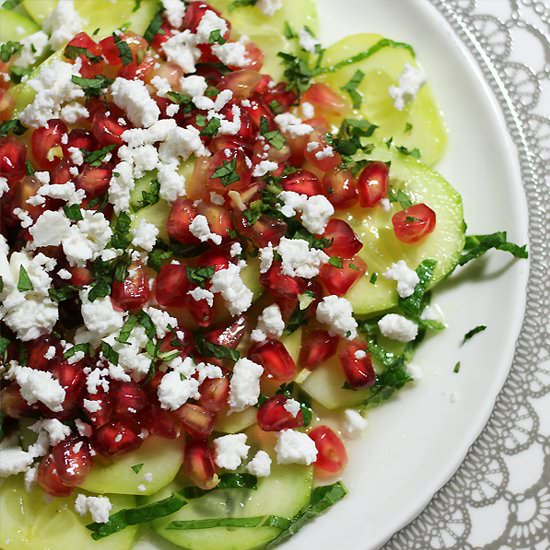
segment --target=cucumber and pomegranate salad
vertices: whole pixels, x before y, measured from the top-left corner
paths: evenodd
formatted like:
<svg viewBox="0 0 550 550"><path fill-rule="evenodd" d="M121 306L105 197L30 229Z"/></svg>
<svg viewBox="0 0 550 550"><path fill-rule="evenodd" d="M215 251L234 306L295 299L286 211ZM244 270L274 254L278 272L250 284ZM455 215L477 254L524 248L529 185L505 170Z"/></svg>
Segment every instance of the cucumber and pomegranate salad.
<svg viewBox="0 0 550 550"><path fill-rule="evenodd" d="M446 328L430 299L433 288L457 268L495 248L526 258L526 249L507 241L505 232L467 237L461 195L434 169L448 143L443 118L412 46L378 34L355 34L325 49L318 40L319 21L315 0L161 0L6 0L0 8L0 252L0 479L0 547L41 550L67 548L132 550L143 532L163 545L191 550L250 550L278 546L347 495L339 478L347 463L346 440L365 430L368 411L414 381L407 365L425 333Z"/></svg>

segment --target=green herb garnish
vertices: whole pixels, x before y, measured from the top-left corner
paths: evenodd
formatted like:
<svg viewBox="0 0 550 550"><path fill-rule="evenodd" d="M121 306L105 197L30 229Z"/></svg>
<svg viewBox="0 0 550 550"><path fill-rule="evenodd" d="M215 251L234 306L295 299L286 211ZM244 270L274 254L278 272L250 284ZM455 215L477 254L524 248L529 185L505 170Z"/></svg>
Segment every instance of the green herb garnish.
<svg viewBox="0 0 550 550"><path fill-rule="evenodd" d="M487 326L483 325L479 325L467 332L464 336L462 344L464 344L465 343L476 335L486 330Z"/></svg>
<svg viewBox="0 0 550 550"><path fill-rule="evenodd" d="M507 241L507 232L503 231L491 234L467 236L464 247L464 251L459 260L458 265L462 266L473 260L482 256L491 249L495 249L508 252L517 258L528 259L528 253L526 245L521 246Z"/></svg>
<svg viewBox="0 0 550 550"><path fill-rule="evenodd" d="M25 268L21 264L19 272L19 277L17 287L20 292L31 291L33 290L33 286L29 276Z"/></svg>
<svg viewBox="0 0 550 550"><path fill-rule="evenodd" d="M210 179L219 179L224 186L227 186L240 180L240 176L238 174L236 170L236 160L235 158L230 161L224 161L222 165L218 168L214 172L210 177Z"/></svg>
<svg viewBox="0 0 550 550"><path fill-rule="evenodd" d="M353 76L341 89L349 94L352 101L353 108L358 109L362 106L363 96L357 89L365 77L365 73L361 70L357 70Z"/></svg>

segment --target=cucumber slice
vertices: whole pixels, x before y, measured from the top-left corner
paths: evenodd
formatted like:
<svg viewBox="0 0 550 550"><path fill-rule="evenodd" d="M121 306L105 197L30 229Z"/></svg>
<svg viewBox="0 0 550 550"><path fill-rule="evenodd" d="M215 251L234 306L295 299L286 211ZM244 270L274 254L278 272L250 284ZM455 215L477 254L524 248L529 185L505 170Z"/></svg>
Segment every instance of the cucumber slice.
<svg viewBox="0 0 550 550"><path fill-rule="evenodd" d="M225 433L240 433L256 423L257 408L251 407L240 412L233 413L228 415L222 412L216 424L215 431Z"/></svg>
<svg viewBox="0 0 550 550"><path fill-rule="evenodd" d="M312 484L312 468L296 465L286 466L274 465L270 476L259 480L257 491L243 490L219 490L193 501L173 515L157 520L153 524L153 528L160 536L176 545L189 550L249 550L259 548L277 536L279 530L271 527L251 528L214 528L189 531L167 530L168 523L174 521L227 517L248 517L268 515L274 515L290 518L308 503ZM169 495L172 489L169 488L148 500L158 500Z"/></svg>
<svg viewBox="0 0 550 550"><path fill-rule="evenodd" d="M312 31L317 32L319 28L319 23L316 4L315 0L283 0L283 6L273 16L269 17L265 15L255 6L244 7L231 10L228 8L234 0L210 0L210 4L222 12L231 22L238 35L246 35L261 48L265 55L262 72L269 74L276 80L280 80L282 76L282 70L277 53L281 51L292 52L297 48L295 42L287 39L283 33L284 22L288 22L296 30L300 30L307 25Z"/></svg>
<svg viewBox="0 0 550 550"><path fill-rule="evenodd" d="M96 37L106 36L124 24L129 23L128 28L138 34L143 34L161 4L156 0L142 0L139 10L133 11L136 4L135 0L79 0L75 3L75 7L82 18L86 21L85 29L89 34L99 27L100 30ZM33 19L41 25L46 17L57 7L57 0L23 0L23 4L26 10Z"/></svg>
<svg viewBox="0 0 550 550"><path fill-rule="evenodd" d="M91 522L90 517L81 517L74 510L75 497L49 499L42 490L38 488L29 493L25 490L22 476L6 478L0 487L0 544L4 550L58 550L71 548L81 550L130 550L133 546L138 527L131 527L100 541L94 541L85 525ZM112 513L122 508L135 507L135 498L131 496L109 495L113 508Z"/></svg>
<svg viewBox="0 0 550 550"><path fill-rule="evenodd" d="M10 41L18 41L25 37L38 31L39 27L35 22L19 13L9 10L0 9L0 43Z"/></svg>
<svg viewBox="0 0 550 550"><path fill-rule="evenodd" d="M398 84L400 76L406 63L416 66L414 58L406 48L386 47L359 63L353 64L334 73L320 76L318 80L327 84L345 97L349 107L348 117L354 117L350 96L340 88L350 81L358 69L366 74L357 89L364 97L358 114L380 127L375 134L379 139L393 137L396 144L412 149L416 147L420 149L423 161L430 165L436 164L442 157L446 148L447 136L445 125L428 84L424 85L413 102L401 112L396 109L389 94L389 86ZM323 66L331 66L342 60L368 49L384 37L380 35L370 34L358 34L347 37L327 49L323 62Z"/></svg>
<svg viewBox="0 0 550 550"><path fill-rule="evenodd" d="M402 190L415 203L424 202L436 212L437 220L436 228L432 233L417 244L407 244L400 241L395 237L391 220L394 213L401 209L398 203L393 204L392 212L384 212L381 207L369 208L355 208L339 217L350 223L365 245L358 255L367 263L368 273L350 289L345 297L352 303L355 314L361 316L373 315L396 306L398 302L395 282L386 280L382 275L393 263L403 259L414 270L423 260L431 258L438 261L430 287L435 285L455 268L464 246L464 231L463 208L461 196L440 174L413 158L383 146L378 148L372 153L371 158L384 161L391 161L390 176L390 187L395 190ZM374 285L370 281L372 272L380 275Z"/></svg>
<svg viewBox="0 0 550 550"><path fill-rule="evenodd" d="M150 495L155 493L172 482L176 476L183 461L183 447L181 441L149 437L139 449L116 458L114 462L107 465L95 460L93 469L80 487L88 491L96 493L109 493L135 495ZM152 473L152 482L147 482L144 477L148 473ZM142 484L147 490L141 491L137 488ZM138 472L134 471L133 466Z"/></svg>

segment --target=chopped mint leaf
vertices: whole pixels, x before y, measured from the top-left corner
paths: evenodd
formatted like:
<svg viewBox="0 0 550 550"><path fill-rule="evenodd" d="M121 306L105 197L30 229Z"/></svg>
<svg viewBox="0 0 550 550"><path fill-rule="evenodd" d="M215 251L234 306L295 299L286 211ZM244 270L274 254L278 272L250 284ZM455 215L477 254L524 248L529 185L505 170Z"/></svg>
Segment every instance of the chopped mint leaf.
<svg viewBox="0 0 550 550"><path fill-rule="evenodd" d="M157 12L149 24L143 36L150 45L159 33L164 34L164 30L161 28L163 21L163 10L161 7Z"/></svg>
<svg viewBox="0 0 550 550"><path fill-rule="evenodd" d="M83 220L82 213L79 204L75 204L67 205L62 206L66 217L74 221L78 221Z"/></svg>
<svg viewBox="0 0 550 550"><path fill-rule="evenodd" d="M400 153L407 156L410 156L416 159L420 159L421 157L421 153L419 149L418 148L410 149L409 149L404 146L396 146L396 150Z"/></svg>
<svg viewBox="0 0 550 550"><path fill-rule="evenodd" d="M389 191L389 199L391 203L398 202L403 209L409 208L413 204L411 200L404 191L400 189L396 189L390 188Z"/></svg>
<svg viewBox="0 0 550 550"><path fill-rule="evenodd" d="M196 338L196 346L200 355L206 357L214 357L220 359L228 359L232 361L237 361L240 357L240 353L236 350L210 342L200 333L196 333L195 340Z"/></svg>
<svg viewBox="0 0 550 550"><path fill-rule="evenodd" d="M9 41L5 42L0 45L0 59L4 62L8 62L12 56L16 55L24 48L22 43L9 40Z"/></svg>
<svg viewBox="0 0 550 550"><path fill-rule="evenodd" d="M134 0L134 6L132 10L132 13L134 13L139 10L141 6L142 0Z"/></svg>
<svg viewBox="0 0 550 550"><path fill-rule="evenodd" d="M212 117L201 131L201 135L207 137L212 137L216 136L221 125L220 119L216 117Z"/></svg>
<svg viewBox="0 0 550 550"><path fill-rule="evenodd" d="M78 294L79 288L75 286L71 285L67 285L57 288L53 288L53 287L48 290L49 297L55 302L60 303L74 297Z"/></svg>
<svg viewBox="0 0 550 550"><path fill-rule="evenodd" d="M464 336L462 344L466 343L468 341L476 335L486 330L487 326L483 325L479 325L467 332Z"/></svg>
<svg viewBox="0 0 550 550"><path fill-rule="evenodd" d="M405 125L404 132L406 134L410 134L413 129L413 125L409 122L408 121Z"/></svg>
<svg viewBox="0 0 550 550"><path fill-rule="evenodd" d="M112 224L112 228L113 234L111 240L111 247L124 250L127 249L132 240L130 232L131 223L131 219L128 213L124 212L120 212Z"/></svg>
<svg viewBox="0 0 550 550"><path fill-rule="evenodd" d="M272 100L269 104L268 106L274 115L280 114L283 112L283 108L281 104L276 100Z"/></svg>
<svg viewBox="0 0 550 550"><path fill-rule="evenodd" d="M22 0L5 0L5 2L1 5L2 9L8 10L12 10L21 4Z"/></svg>
<svg viewBox="0 0 550 550"><path fill-rule="evenodd" d="M19 84L25 77L29 76L32 72L32 67L10 67L10 77L13 84Z"/></svg>
<svg viewBox="0 0 550 550"><path fill-rule="evenodd" d="M217 168L214 172L210 177L210 179L220 179L221 183L225 186L227 186L240 180L240 176L238 174L236 170L236 160L235 158L230 161L224 161L221 167Z"/></svg>
<svg viewBox="0 0 550 550"><path fill-rule="evenodd" d="M354 109L358 109L362 106L363 96L357 89L365 77L365 73L361 70L357 70L350 80L345 85L341 87L342 90L347 92L350 96L352 103Z"/></svg>
<svg viewBox="0 0 550 550"><path fill-rule="evenodd" d="M285 336L291 335L308 321L307 308L301 308L300 301L293 312L284 329L283 334Z"/></svg>
<svg viewBox="0 0 550 550"><path fill-rule="evenodd" d="M142 198L138 204L136 211L141 209L158 203L160 199L160 184L157 178L151 180L148 190L142 191Z"/></svg>
<svg viewBox="0 0 550 550"><path fill-rule="evenodd" d="M138 317L135 315L130 315L123 325L117 338L117 341L121 343L127 343L133 329L137 326L138 322Z"/></svg>
<svg viewBox="0 0 550 550"><path fill-rule="evenodd" d="M91 53L87 48L70 45L67 45L64 51L63 55L68 59L74 60L81 56L87 58L91 63L96 64L102 62L102 57L91 54Z"/></svg>
<svg viewBox="0 0 550 550"><path fill-rule="evenodd" d="M195 267L191 267L189 265L186 269L188 281L192 283L199 286L204 287L204 286L214 274L215 270L215 266Z"/></svg>
<svg viewBox="0 0 550 550"><path fill-rule="evenodd" d="M376 284L378 277L378 273L374 272L373 272L369 280L372 285Z"/></svg>
<svg viewBox="0 0 550 550"><path fill-rule="evenodd" d="M112 34L115 45L118 49L121 60L124 66L125 66L133 62L133 56L129 46L124 40L122 40L118 34L113 32Z"/></svg>
<svg viewBox="0 0 550 550"><path fill-rule="evenodd" d="M26 270L22 264L19 271L19 277L17 287L20 292L31 291L33 290L33 286L29 276Z"/></svg>
<svg viewBox="0 0 550 550"><path fill-rule="evenodd" d="M105 157L114 149L115 149L116 145L112 144L104 147L100 149L93 151L88 151L85 149L81 149L84 158L84 162L94 167L99 167L105 161Z"/></svg>
<svg viewBox="0 0 550 550"><path fill-rule="evenodd" d="M461 362L459 360L455 365L453 369L454 374L455 373L459 373L460 371L461 366Z"/></svg>
<svg viewBox="0 0 550 550"><path fill-rule="evenodd" d="M111 364L116 365L118 364L119 356L118 352L116 352L107 342L103 341L101 343L101 351L103 355Z"/></svg>
<svg viewBox="0 0 550 550"><path fill-rule="evenodd" d="M72 78L72 82L82 88L87 97L98 97L103 91L105 89L113 83L113 80L106 77L102 75L98 75L93 78L84 78L73 74Z"/></svg>
<svg viewBox="0 0 550 550"><path fill-rule="evenodd" d="M66 350L63 354L64 359L67 359L73 356L78 352L82 352L87 356L91 355L90 354L90 344L88 343L83 343L75 345L74 346Z"/></svg>
<svg viewBox="0 0 550 550"><path fill-rule="evenodd" d="M158 272L162 266L173 258L173 252L169 250L164 250L160 248L155 247L149 254L148 258L147 265L153 269Z"/></svg>
<svg viewBox="0 0 550 550"><path fill-rule="evenodd" d="M337 268L343 268L343 262L342 258L336 257L330 257L328 263L333 266Z"/></svg>
<svg viewBox="0 0 550 550"><path fill-rule="evenodd" d="M507 234L504 230L492 234L467 236L464 247L464 251L458 263L461 267L469 262L482 256L491 249L495 249L508 252L517 258L528 259L528 253L526 245L521 246L507 241Z"/></svg>
<svg viewBox="0 0 550 550"><path fill-rule="evenodd" d="M278 150L280 150L286 145L286 141L283 135L279 131L275 130L269 130L269 124L268 119L262 115L260 123L260 130L261 134L272 146Z"/></svg>
<svg viewBox="0 0 550 550"><path fill-rule="evenodd" d="M26 166L26 171L28 175L33 175L35 172L35 170L30 160L27 159L25 164Z"/></svg>
<svg viewBox="0 0 550 550"><path fill-rule="evenodd" d="M27 130L18 119L8 120L0 123L0 137L6 137L11 133L15 135L22 135Z"/></svg>
<svg viewBox="0 0 550 550"><path fill-rule="evenodd" d="M5 363L7 359L7 350L10 344L10 340L6 337L0 336L0 359Z"/></svg>
<svg viewBox="0 0 550 550"><path fill-rule="evenodd" d="M287 20L286 22L285 20L283 28L283 33L285 37L289 40L296 39L299 37L298 35L290 25Z"/></svg>
<svg viewBox="0 0 550 550"><path fill-rule="evenodd" d="M412 295L406 298L399 298L399 306L406 315L414 320L419 320L421 314L426 304L427 292L437 264L436 260L431 259L427 259L420 264L416 270L416 272L419 278L419 282L416 286Z"/></svg>
<svg viewBox="0 0 550 550"><path fill-rule="evenodd" d="M235 9L242 7L252 6L256 5L256 4L258 0L235 0L229 5L229 10L232 11Z"/></svg>
<svg viewBox="0 0 550 550"><path fill-rule="evenodd" d="M281 530L286 529L290 526L290 521L285 518L278 516L256 516L258 517L224 518L217 518L197 520L177 521L171 521L165 529L172 530L187 530L206 529L219 527L242 528L273 527Z"/></svg>
<svg viewBox="0 0 550 550"><path fill-rule="evenodd" d="M211 31L209 36L209 40L208 43L211 44L218 44L222 45L226 43L225 39L222 35L220 30L218 29L214 29L216 30Z"/></svg>
<svg viewBox="0 0 550 550"><path fill-rule="evenodd" d="M136 464L131 466L131 469L135 472L133 473L137 474L140 472L144 465L144 463L139 463L141 464Z"/></svg>

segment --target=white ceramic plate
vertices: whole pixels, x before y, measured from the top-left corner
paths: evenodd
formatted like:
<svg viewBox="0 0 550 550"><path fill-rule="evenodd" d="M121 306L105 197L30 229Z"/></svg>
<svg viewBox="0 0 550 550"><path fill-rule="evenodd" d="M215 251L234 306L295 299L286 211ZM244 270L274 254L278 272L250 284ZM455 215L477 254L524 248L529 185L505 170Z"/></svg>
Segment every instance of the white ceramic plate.
<svg viewBox="0 0 550 550"><path fill-rule="evenodd" d="M510 366L524 311L528 261L514 262L504 254L494 253L487 260L458 272L438 289L433 300L443 309L449 329L423 342L414 362L424 373L422 380L390 402L370 414L370 425L363 439L349 445L350 464L343 479L349 490L348 497L282 547L289 550L317 549L374 550L421 512L435 493L459 467L468 449L485 425ZM374 32L414 45L420 62L430 76L431 85L445 115L450 133L448 152L438 168L462 194L470 233L485 233L506 229L514 242L527 242L527 210L515 151L498 105L476 64L443 17L425 0L319 0L322 41L326 46L351 33ZM488 325L488 330L461 348L462 335L478 324ZM163 543L142 541L137 548L168 548ZM453 368L458 360L463 364L460 373L455 375Z"/></svg>

